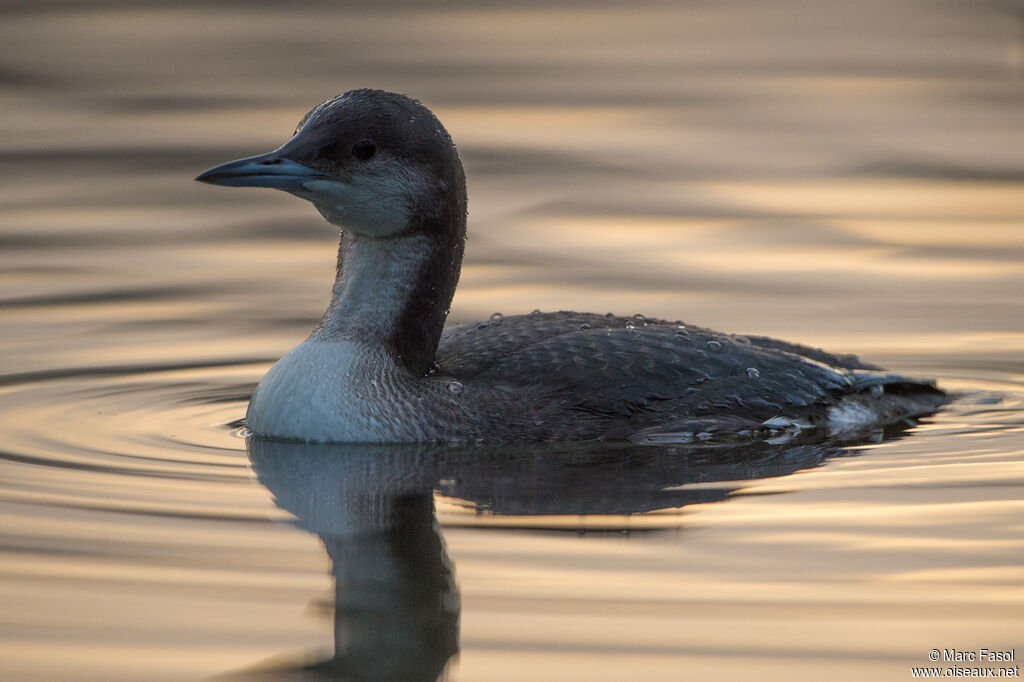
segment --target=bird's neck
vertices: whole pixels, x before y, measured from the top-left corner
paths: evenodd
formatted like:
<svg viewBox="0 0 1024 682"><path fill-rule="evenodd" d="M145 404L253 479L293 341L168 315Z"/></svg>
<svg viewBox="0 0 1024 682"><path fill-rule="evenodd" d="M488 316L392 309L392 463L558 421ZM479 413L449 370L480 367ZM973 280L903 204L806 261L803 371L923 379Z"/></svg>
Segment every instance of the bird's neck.
<svg viewBox="0 0 1024 682"><path fill-rule="evenodd" d="M463 233L445 239L422 230L384 239L369 238L343 231L339 248L338 269L330 304L320 324L313 334L312 340L358 342L381 350L415 376L423 376L432 364L459 276L463 250Z"/></svg>

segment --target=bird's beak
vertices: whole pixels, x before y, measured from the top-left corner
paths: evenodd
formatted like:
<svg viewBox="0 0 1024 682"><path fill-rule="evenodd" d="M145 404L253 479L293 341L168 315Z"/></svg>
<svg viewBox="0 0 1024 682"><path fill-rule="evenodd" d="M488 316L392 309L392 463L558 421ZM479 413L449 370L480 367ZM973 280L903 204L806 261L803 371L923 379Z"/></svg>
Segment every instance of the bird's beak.
<svg viewBox="0 0 1024 682"><path fill-rule="evenodd" d="M235 187L264 187L290 191L300 191L304 189L305 183L328 177L324 173L282 156L280 149L269 153L238 160L214 167L197 176L195 180L211 184Z"/></svg>

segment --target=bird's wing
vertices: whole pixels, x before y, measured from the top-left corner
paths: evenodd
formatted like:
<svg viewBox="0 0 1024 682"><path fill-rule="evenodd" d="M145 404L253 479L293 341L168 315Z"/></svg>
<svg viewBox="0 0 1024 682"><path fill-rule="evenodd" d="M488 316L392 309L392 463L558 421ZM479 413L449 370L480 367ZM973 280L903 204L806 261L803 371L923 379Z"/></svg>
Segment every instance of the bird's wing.
<svg viewBox="0 0 1024 682"><path fill-rule="evenodd" d="M600 414L627 416L644 412L700 415L734 409L754 418L767 418L787 412L787 406L807 407L824 401L833 393L852 389L851 369L864 366L851 357L842 357L769 339L737 337L679 323L656 320L562 312L510 317L453 329L444 335L437 356L438 371L455 378L506 390L512 400L518 391L557 399L564 409Z"/></svg>

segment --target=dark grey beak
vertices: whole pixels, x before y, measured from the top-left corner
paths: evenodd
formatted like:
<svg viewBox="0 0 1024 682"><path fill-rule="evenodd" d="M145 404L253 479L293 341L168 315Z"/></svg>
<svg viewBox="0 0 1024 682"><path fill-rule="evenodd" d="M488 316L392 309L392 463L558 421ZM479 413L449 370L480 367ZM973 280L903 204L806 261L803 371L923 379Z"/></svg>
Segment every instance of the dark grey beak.
<svg viewBox="0 0 1024 682"><path fill-rule="evenodd" d="M276 151L230 162L210 169L197 176L195 180L211 184L235 187L264 187L290 191L299 191L304 189L304 183L314 180L327 178L326 174L281 156L280 149Z"/></svg>

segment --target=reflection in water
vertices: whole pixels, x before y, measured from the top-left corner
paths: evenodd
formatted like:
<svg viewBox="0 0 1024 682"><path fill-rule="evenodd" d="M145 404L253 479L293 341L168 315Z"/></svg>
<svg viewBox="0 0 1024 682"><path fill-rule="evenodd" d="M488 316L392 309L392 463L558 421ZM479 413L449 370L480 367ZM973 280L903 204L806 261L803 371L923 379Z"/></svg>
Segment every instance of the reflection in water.
<svg viewBox="0 0 1024 682"><path fill-rule="evenodd" d="M623 516L727 499L745 480L782 476L823 463L856 444L898 437L903 431L894 427L886 433L877 430L854 441L830 441L817 436L808 441L736 446L659 446L568 444L554 447L452 446L433 444L387 445L330 445L281 442L251 438L248 442L249 456L260 482L269 489L278 505L297 517L296 525L319 536L326 546L335 580L333 657L297 667L253 670L230 679L263 680L321 679L435 681L458 650L459 595L435 515L434 490L465 501L479 511L524 517L596 515ZM698 483L731 482L721 487L687 487Z"/></svg>
<svg viewBox="0 0 1024 682"><path fill-rule="evenodd" d="M299 668L256 673L258 679L294 679L319 672L326 679L381 681L435 681L458 648L459 596L434 516L432 486L436 478L435 449L420 447L319 446L250 439L250 457L259 479L272 493L277 504L297 517L297 525L318 535L326 546L335 582L334 621L335 652L332 658Z"/></svg>

